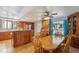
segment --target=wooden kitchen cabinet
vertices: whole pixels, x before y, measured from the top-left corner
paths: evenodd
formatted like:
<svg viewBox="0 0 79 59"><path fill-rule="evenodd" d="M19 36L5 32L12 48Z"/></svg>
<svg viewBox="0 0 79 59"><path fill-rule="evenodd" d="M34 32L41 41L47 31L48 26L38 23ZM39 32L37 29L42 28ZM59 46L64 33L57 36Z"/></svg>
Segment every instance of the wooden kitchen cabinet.
<svg viewBox="0 0 79 59"><path fill-rule="evenodd" d="M68 16L68 20L69 28L69 32L70 34L74 34L79 36L79 12L75 12L77 13L74 13Z"/></svg>
<svg viewBox="0 0 79 59"><path fill-rule="evenodd" d="M72 38L73 41L72 46L74 47L78 47L79 48L79 12L75 12L77 13L74 13L68 16L68 20L69 28L69 33L77 36L78 38Z"/></svg>
<svg viewBox="0 0 79 59"><path fill-rule="evenodd" d="M5 32L0 32L0 41L5 40L12 39L12 34L11 33L13 32L9 32L5 31L7 32L3 31Z"/></svg>
<svg viewBox="0 0 79 59"><path fill-rule="evenodd" d="M32 34L31 36L32 32L31 30L26 30L24 31L14 31L13 34L13 41L14 45L13 43L14 47L15 47L23 45L28 43L31 42Z"/></svg>

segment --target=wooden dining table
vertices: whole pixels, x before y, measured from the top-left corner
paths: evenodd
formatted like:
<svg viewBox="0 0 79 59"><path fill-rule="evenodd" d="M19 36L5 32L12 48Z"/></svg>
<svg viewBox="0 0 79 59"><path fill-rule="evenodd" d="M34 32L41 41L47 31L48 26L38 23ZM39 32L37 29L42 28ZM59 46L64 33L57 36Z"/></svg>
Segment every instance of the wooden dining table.
<svg viewBox="0 0 79 59"><path fill-rule="evenodd" d="M51 52L57 48L62 42L63 40L64 42L64 37L62 37L62 39L58 37L52 36L47 36L43 37L39 39L41 43L43 49L49 52Z"/></svg>

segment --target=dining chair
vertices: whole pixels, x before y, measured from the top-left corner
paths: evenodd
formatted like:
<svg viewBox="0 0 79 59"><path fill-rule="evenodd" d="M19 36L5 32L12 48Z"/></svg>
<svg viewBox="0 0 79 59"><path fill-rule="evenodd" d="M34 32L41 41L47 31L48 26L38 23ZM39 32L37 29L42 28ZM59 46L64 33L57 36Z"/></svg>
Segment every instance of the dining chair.
<svg viewBox="0 0 79 59"><path fill-rule="evenodd" d="M42 53L43 51L39 38L35 37L32 38L32 40L33 38L32 43L34 47L34 52L37 53Z"/></svg>
<svg viewBox="0 0 79 59"><path fill-rule="evenodd" d="M79 53L79 37L77 35L73 35L71 39L71 43L69 48L69 52L72 53Z"/></svg>
<svg viewBox="0 0 79 59"><path fill-rule="evenodd" d="M53 52L53 51L55 48L55 46L53 45L51 36L49 36L51 35L39 38L40 41L44 52Z"/></svg>
<svg viewBox="0 0 79 59"><path fill-rule="evenodd" d="M67 35L69 36L66 36L59 46L52 52L56 53L68 53L69 52L69 48L71 41L71 35Z"/></svg>
<svg viewBox="0 0 79 59"><path fill-rule="evenodd" d="M61 49L62 49L61 52L64 53L71 53L72 51L72 53L77 51L78 53L79 51L79 45L73 44L76 42L73 40L78 40L79 42L79 40L78 36L71 34L73 35L68 35L66 38L66 40L63 45Z"/></svg>

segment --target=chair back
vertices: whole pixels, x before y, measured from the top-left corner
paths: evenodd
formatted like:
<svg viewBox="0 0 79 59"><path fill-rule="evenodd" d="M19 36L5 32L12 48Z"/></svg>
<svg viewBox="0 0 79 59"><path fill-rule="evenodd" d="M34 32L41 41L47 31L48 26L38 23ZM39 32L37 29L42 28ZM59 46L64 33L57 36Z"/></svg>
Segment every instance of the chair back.
<svg viewBox="0 0 79 59"><path fill-rule="evenodd" d="M40 42L38 38L34 37L33 38L32 43L34 47L34 52L37 53L41 53L42 51L41 43Z"/></svg>
<svg viewBox="0 0 79 59"><path fill-rule="evenodd" d="M67 40L65 44L64 43L64 47L63 52L64 52L68 53L69 51L69 47L71 43L72 39L71 41L72 37L72 35L69 35L67 38Z"/></svg>
<svg viewBox="0 0 79 59"><path fill-rule="evenodd" d="M54 47L52 43L52 39L51 36L47 36L43 37L39 39L42 45L42 47L48 50L53 49L53 47Z"/></svg>

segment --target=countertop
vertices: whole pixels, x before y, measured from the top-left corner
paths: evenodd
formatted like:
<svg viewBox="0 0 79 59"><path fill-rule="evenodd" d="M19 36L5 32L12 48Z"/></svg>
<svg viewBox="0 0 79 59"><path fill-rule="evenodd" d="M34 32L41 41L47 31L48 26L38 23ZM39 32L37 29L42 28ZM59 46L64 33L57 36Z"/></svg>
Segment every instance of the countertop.
<svg viewBox="0 0 79 59"><path fill-rule="evenodd" d="M19 31L31 31L29 30L18 29L3 29L1 30L0 31L1 32L8 32Z"/></svg>

